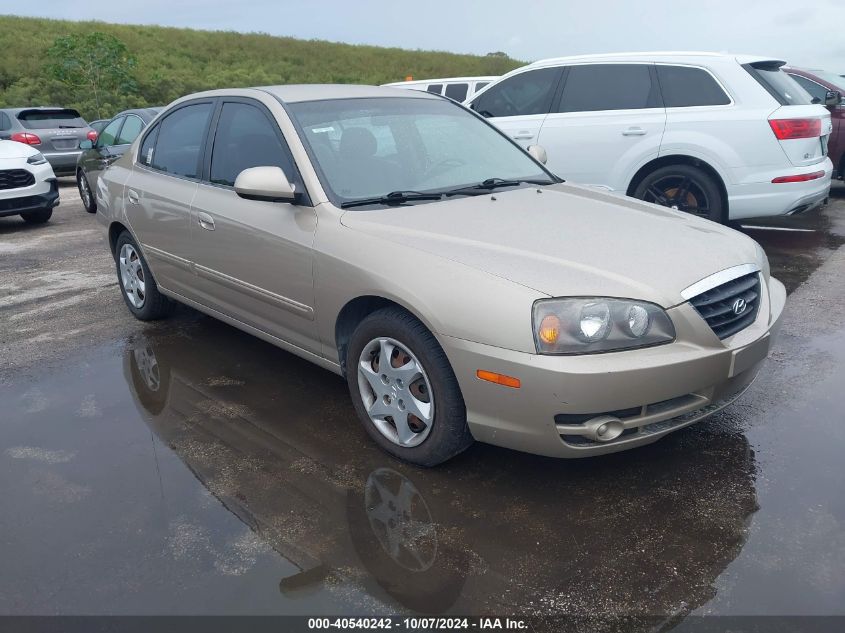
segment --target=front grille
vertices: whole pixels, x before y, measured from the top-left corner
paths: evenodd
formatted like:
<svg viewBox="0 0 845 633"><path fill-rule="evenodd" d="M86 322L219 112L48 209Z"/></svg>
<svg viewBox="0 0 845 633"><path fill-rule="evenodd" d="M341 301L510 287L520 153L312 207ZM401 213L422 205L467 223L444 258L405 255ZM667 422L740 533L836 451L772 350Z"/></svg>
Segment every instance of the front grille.
<svg viewBox="0 0 845 633"><path fill-rule="evenodd" d="M6 190L27 187L33 185L35 181L33 174L27 170L19 169L14 169L10 170L0 170L0 190Z"/></svg>
<svg viewBox="0 0 845 633"><path fill-rule="evenodd" d="M759 273L755 272L737 278L698 295L689 300L692 305L705 320L719 338L724 339L740 331L755 321L759 307L760 297L760 282ZM741 306L740 301L744 301L744 309L738 310Z"/></svg>

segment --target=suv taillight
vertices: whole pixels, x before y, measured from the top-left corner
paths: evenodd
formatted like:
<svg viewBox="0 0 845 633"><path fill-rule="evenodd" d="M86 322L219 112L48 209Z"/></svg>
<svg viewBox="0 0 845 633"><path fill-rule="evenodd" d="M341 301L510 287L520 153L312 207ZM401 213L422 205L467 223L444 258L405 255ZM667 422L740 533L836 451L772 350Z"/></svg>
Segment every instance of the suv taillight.
<svg viewBox="0 0 845 633"><path fill-rule="evenodd" d="M18 132L11 135L11 140L19 142L30 145L36 145L41 144L41 140L36 134L25 132Z"/></svg>
<svg viewBox="0 0 845 633"><path fill-rule="evenodd" d="M821 119L814 118L812 119L770 119L769 123L776 137L780 140L789 140L818 137L821 136Z"/></svg>

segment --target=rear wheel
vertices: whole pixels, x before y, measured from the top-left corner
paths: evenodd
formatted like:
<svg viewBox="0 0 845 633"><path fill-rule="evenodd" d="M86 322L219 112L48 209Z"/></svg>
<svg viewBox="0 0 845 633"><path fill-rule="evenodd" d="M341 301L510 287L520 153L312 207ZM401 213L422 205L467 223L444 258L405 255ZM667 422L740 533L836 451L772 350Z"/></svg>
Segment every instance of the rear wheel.
<svg viewBox="0 0 845 633"><path fill-rule="evenodd" d="M87 178L81 170L77 172L77 185L83 205L86 211L90 213L95 213L97 209L97 206Z"/></svg>
<svg viewBox="0 0 845 633"><path fill-rule="evenodd" d="M24 222L31 224L40 224L45 223L50 220L53 212L52 208L44 209L22 213L21 216Z"/></svg>
<svg viewBox="0 0 845 633"><path fill-rule="evenodd" d="M722 223L727 219L720 190L713 178L701 169L688 165L670 165L656 170L647 175L635 189L633 197L688 213L717 222Z"/></svg>
<svg viewBox="0 0 845 633"><path fill-rule="evenodd" d="M143 321L160 319L166 316L171 312L172 304L166 297L159 292L155 281L136 243L128 231L123 231L118 237L115 247L115 255L118 279L123 297L128 308L136 318Z"/></svg>
<svg viewBox="0 0 845 633"><path fill-rule="evenodd" d="M380 310L366 317L351 336L346 363L347 382L356 411L370 436L381 448L399 458L423 466L434 466L465 450L473 441L466 422L466 409L457 380L445 354L435 338L423 324L402 309L390 307Z"/></svg>

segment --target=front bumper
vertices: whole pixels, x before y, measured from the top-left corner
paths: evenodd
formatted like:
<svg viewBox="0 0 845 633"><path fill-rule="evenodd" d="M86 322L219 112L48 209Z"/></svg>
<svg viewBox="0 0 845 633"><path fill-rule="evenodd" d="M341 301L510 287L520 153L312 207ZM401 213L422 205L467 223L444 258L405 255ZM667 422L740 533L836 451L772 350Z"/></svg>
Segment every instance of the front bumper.
<svg viewBox="0 0 845 633"><path fill-rule="evenodd" d="M779 326L786 296L784 285L772 278L763 294L757 321L733 336L720 341L688 302L667 310L678 332L675 343L637 350L578 356L543 356L498 348L443 335L437 336L456 373L465 400L470 431L477 440L540 455L571 458L616 452L653 442L668 433L707 417L740 396L756 377ZM620 419L625 429L619 438L608 442L589 441L586 428L578 421L609 413ZM521 388L513 389L477 379L476 373L480 369L520 378Z"/></svg>
<svg viewBox="0 0 845 633"><path fill-rule="evenodd" d="M24 190L21 192L25 194L18 197L8 197L0 198L0 217L16 215L32 211L51 209L59 204L59 195L58 184L55 178L47 181L49 188L47 192L41 193L28 193Z"/></svg>

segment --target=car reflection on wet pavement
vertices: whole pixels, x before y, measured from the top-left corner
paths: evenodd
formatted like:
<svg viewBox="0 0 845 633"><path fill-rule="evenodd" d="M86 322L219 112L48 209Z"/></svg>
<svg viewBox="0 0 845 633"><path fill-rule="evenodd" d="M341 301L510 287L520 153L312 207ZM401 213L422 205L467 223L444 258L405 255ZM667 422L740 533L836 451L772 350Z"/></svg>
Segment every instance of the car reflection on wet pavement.
<svg viewBox="0 0 845 633"><path fill-rule="evenodd" d="M343 379L188 308L166 322L101 333L67 349L56 339L61 355L50 367L25 366L0 383L0 494L6 509L0 516L0 614L462 614L652 616L644 630L669 629L689 614L845 614L845 474L843 466L845 391L845 254L840 201L815 219L813 233L746 229L769 252L773 271L791 290L783 330L764 371L742 400L705 421L635 451L575 461L548 459L478 444L440 468L421 469L393 460L369 441L354 414Z"/></svg>

